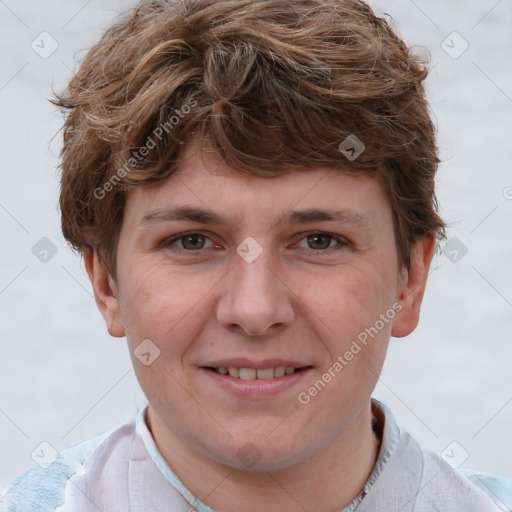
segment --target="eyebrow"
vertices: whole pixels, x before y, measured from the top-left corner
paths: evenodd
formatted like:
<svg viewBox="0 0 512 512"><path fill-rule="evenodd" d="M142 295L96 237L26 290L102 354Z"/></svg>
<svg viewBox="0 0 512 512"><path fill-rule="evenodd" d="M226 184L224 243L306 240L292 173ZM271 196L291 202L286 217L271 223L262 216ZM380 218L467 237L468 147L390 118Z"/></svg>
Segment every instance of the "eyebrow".
<svg viewBox="0 0 512 512"><path fill-rule="evenodd" d="M371 224L368 217L352 209L345 209L331 210L310 208L302 210L290 210L278 218L276 222L277 225L288 224L302 224L327 221L350 224L354 224L363 229L371 229ZM141 220L142 228L154 223L181 221L189 221L211 225L215 224L225 226L229 226L229 221L211 210L187 205L153 210L146 213Z"/></svg>

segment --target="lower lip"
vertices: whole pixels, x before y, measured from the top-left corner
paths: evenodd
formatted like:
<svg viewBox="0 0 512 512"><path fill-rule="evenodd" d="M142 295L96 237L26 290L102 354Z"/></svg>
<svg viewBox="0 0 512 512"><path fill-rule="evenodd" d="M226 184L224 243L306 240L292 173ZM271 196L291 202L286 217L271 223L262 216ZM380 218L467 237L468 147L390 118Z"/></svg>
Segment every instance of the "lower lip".
<svg viewBox="0 0 512 512"><path fill-rule="evenodd" d="M308 374L312 368L307 368L289 375L267 379L244 380L244 379L230 377L229 375L223 375L211 370L204 368L198 369L208 376L214 382L222 388L235 395L246 398L266 398L274 396L294 386Z"/></svg>

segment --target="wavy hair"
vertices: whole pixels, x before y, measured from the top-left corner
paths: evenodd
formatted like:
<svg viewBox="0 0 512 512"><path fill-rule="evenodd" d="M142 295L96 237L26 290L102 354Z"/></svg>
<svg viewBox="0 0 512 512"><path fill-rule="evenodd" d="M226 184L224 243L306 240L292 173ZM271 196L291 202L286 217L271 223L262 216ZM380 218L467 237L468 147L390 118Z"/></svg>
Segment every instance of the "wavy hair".
<svg viewBox="0 0 512 512"><path fill-rule="evenodd" d="M354 0L153 0L140 2L135 8L123 14L87 54L64 92L52 101L64 111L60 204L63 235L76 250L95 248L102 256L103 262L115 278L115 257L127 192L133 187L146 186L165 180L178 169L183 143L194 134L208 140L228 166L251 175L264 177L322 166L349 173L373 175L380 181L390 201L400 265L409 267L412 243L432 233L444 236L444 224L438 213L434 183L438 160L435 132L424 90L427 64L419 60L396 34L386 19L377 16L364 1ZM355 160L348 159L338 147L349 136L354 135L366 146Z"/></svg>

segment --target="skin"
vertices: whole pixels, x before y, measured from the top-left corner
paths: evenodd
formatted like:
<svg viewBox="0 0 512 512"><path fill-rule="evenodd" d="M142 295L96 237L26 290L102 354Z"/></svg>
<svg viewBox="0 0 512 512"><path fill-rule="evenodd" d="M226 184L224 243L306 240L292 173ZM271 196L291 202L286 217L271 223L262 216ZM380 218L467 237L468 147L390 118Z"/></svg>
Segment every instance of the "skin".
<svg viewBox="0 0 512 512"><path fill-rule="evenodd" d="M391 209L381 186L374 179L321 168L306 172L294 171L271 179L248 176L224 166L212 152L202 151L197 143L192 143L178 172L156 187L136 189L128 195L117 255L117 282L108 275L95 251L85 252L85 262L97 302L112 336L127 337L136 374L148 400L148 424L159 450L176 474L193 494L217 511L304 511L329 512L342 509L358 495L372 471L380 445L371 428L370 397L382 368L390 336L403 337L415 330L436 238L428 235L414 245L410 270L400 268L395 244ZM198 367L221 357L243 357L257 361L269 358L291 358L312 367L297 384L269 398L238 397L218 386ZM394 303L401 311L305 406L296 398L322 376L349 347L358 334L374 324ZM277 219L289 209L352 209L365 219L365 223L330 221L277 225ZM227 225L200 223L196 221L142 221L149 212L185 204L212 210L227 219ZM134 350L147 338L159 348L161 354L147 367L133 355ZM235 249L250 235L264 250L251 264L238 255ZM247 467L236 454L250 442L261 458L254 466ZM192 232L198 235L191 241L176 236ZM333 235L315 238L312 234Z"/></svg>

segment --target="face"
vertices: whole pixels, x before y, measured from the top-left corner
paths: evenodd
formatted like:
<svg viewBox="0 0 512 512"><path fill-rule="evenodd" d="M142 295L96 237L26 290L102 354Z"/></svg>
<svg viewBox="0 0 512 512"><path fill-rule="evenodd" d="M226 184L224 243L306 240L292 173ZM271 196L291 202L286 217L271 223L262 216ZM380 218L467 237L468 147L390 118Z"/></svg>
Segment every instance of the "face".
<svg viewBox="0 0 512 512"><path fill-rule="evenodd" d="M431 247L418 246L409 272L399 270L390 205L378 182L368 177L354 177L329 169L290 172L274 178L251 177L223 166L212 153L201 153L197 146L191 146L179 171L160 186L132 191L128 197L117 253L117 282L109 280L111 292L98 267L88 260L88 268L101 309L114 336L127 336L137 377L149 401L152 417L158 422L160 435L188 446L209 459L241 469L245 453L261 456L267 470L285 468L314 456L349 429L368 402L382 367L390 335L404 336L415 328Z"/></svg>

